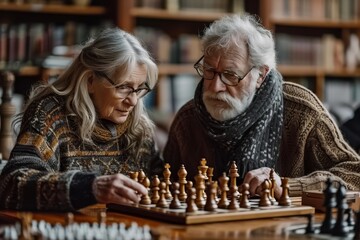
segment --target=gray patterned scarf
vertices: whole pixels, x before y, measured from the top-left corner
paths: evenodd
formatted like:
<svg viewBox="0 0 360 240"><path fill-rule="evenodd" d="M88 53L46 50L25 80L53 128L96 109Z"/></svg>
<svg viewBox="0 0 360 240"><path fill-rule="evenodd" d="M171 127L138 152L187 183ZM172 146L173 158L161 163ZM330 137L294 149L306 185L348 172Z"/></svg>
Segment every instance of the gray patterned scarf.
<svg viewBox="0 0 360 240"><path fill-rule="evenodd" d="M277 71L272 70L268 75L262 85L257 91L251 104L243 113L232 119L225 121L218 121L212 118L206 109L202 99L203 79L199 84L195 92L195 102L197 109L197 115L202 125L206 130L208 136L221 146L224 151L228 152L230 157L227 162L220 165L226 164L228 170L230 166L230 162L235 161L239 169L240 179L242 179L247 171L265 166L274 168L277 160L279 156L283 118L282 76Z"/></svg>

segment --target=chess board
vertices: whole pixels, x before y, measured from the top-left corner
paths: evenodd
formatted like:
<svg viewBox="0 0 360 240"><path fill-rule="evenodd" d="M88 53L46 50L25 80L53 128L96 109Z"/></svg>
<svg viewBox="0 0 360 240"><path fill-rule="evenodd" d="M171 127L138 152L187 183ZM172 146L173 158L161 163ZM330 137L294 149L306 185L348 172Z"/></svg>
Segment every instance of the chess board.
<svg viewBox="0 0 360 240"><path fill-rule="evenodd" d="M304 206L293 204L290 206L282 206L274 205L266 207L259 207L258 204L259 199L250 199L251 209L241 208L237 210L219 209L219 208L211 212L209 211L199 210L195 212L187 213L185 211L186 207L186 203L183 203L180 209L161 208L157 207L153 204L149 205L135 204L131 205L107 204L108 211L113 211L134 216L148 218L154 220L170 222L176 224L186 225L208 223L255 219L281 217L300 216L306 217L315 213L315 208L308 206Z"/></svg>

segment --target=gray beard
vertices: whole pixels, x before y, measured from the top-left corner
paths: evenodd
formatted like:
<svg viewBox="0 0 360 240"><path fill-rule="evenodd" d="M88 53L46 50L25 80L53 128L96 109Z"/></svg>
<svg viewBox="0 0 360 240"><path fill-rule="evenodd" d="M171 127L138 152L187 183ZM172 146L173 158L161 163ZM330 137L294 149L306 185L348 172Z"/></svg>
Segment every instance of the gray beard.
<svg viewBox="0 0 360 240"><path fill-rule="evenodd" d="M213 118L219 121L226 121L232 119L241 114L248 108L252 101L255 95L255 89L250 92L251 93L246 92L246 94L244 91L244 94L241 99L238 99L231 96L227 93L224 92L219 94L212 94L204 93L203 97L203 101L206 108L206 109ZM229 107L227 108L220 108L211 104L211 101L208 100L209 98L216 99L220 100L226 103Z"/></svg>

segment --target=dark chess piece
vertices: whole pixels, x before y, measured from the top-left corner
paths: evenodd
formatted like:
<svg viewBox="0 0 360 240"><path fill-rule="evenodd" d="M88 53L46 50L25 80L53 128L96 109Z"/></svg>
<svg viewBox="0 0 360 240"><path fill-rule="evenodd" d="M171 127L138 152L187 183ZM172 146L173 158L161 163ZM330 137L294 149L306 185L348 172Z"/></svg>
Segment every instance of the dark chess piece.
<svg viewBox="0 0 360 240"><path fill-rule="evenodd" d="M360 208L358 211L354 212L355 216L355 221L354 232L354 236L353 240L360 240Z"/></svg>
<svg viewBox="0 0 360 240"><path fill-rule="evenodd" d="M355 219L356 219L355 223L354 232L354 236L353 240L360 240L360 211L359 209L356 213L355 211Z"/></svg>
<svg viewBox="0 0 360 240"><path fill-rule="evenodd" d="M313 216L314 218L313 214L309 214L307 217L308 219L308 223L306 229L306 234L310 234L315 232L315 230L313 226Z"/></svg>
<svg viewBox="0 0 360 240"><path fill-rule="evenodd" d="M342 184L341 183L336 193L336 199L337 217L336 222L332 230L332 235L337 236L346 236L348 232L348 230L345 225L344 222L344 217L345 211L348 207L348 205L346 202L346 190L344 185Z"/></svg>
<svg viewBox="0 0 360 240"><path fill-rule="evenodd" d="M355 225L354 220L354 216L353 211L350 207L346 209L345 212L346 216L347 216L346 218L347 226L353 226Z"/></svg>
<svg viewBox="0 0 360 240"><path fill-rule="evenodd" d="M330 178L328 178L326 182L326 187L323 192L324 194L324 201L323 205L325 208L325 217L323 221L322 225L320 229L320 233L325 233L323 234L330 233L331 233L332 212L332 208L335 207L335 202L334 195L335 191L332 186L332 182Z"/></svg>

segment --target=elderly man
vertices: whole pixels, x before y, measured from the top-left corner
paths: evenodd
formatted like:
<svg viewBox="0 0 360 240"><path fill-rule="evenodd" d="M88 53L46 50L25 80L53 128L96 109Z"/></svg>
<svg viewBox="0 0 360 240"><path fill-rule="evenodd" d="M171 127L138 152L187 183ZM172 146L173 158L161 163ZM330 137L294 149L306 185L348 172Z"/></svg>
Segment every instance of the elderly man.
<svg viewBox="0 0 360 240"><path fill-rule="evenodd" d="M310 91L299 85L283 82L282 77L276 68L274 41L270 32L262 27L260 23L251 15L231 15L216 21L206 30L202 39L203 55L194 66L197 72L202 78L195 92L194 98L182 107L177 114L171 126L169 138L164 150L164 160L168 162L175 173L183 163L188 173L188 179L192 179L198 172L200 158L206 158L208 165L214 167L214 178L218 177L224 172L228 173L231 162L235 161L239 170L239 183L249 183L251 196L261 191L261 183L268 178L271 168L275 169L277 186L275 190L275 198L281 195L280 176L289 177L290 196L300 195L305 189L320 189L329 176L336 182L345 183L348 189L360 189L360 158L344 140L339 130L318 98Z"/></svg>

